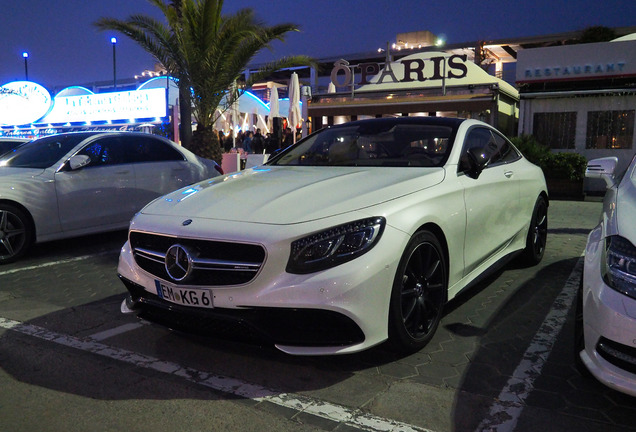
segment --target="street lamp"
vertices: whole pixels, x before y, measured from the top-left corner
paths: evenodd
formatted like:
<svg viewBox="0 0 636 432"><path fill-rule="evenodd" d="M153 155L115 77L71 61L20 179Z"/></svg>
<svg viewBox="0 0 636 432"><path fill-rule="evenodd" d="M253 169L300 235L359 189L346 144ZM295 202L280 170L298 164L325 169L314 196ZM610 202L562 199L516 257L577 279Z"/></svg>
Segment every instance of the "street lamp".
<svg viewBox="0 0 636 432"><path fill-rule="evenodd" d="M115 89L117 88L116 77L116 46L117 40L115 37L111 37L111 42L113 50L113 85Z"/></svg>
<svg viewBox="0 0 636 432"><path fill-rule="evenodd" d="M25 81L28 81L28 59L29 55L28 52L23 52L22 55L24 59L25 71Z"/></svg>

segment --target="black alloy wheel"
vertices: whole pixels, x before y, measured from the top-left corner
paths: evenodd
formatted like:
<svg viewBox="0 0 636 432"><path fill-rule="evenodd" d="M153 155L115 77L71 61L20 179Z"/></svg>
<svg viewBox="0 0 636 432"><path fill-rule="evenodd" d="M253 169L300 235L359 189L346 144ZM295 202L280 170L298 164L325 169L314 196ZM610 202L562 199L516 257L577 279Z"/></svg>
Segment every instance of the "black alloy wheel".
<svg viewBox="0 0 636 432"><path fill-rule="evenodd" d="M33 240L33 234L29 220L22 210L14 206L6 204L0 204L0 264L12 262L24 255L30 247Z"/></svg>
<svg viewBox="0 0 636 432"><path fill-rule="evenodd" d="M420 231L414 235L408 244L401 259L393 284L389 316L389 340L397 350L404 352L415 352L424 347L432 338L439 324L447 298L447 268L442 247L436 237L430 231Z"/></svg>
<svg viewBox="0 0 636 432"><path fill-rule="evenodd" d="M536 201L531 220L526 242L526 246L523 252L522 259L526 264L533 265L537 264L542 260L547 242L548 224L548 207L546 199L542 196L539 196Z"/></svg>

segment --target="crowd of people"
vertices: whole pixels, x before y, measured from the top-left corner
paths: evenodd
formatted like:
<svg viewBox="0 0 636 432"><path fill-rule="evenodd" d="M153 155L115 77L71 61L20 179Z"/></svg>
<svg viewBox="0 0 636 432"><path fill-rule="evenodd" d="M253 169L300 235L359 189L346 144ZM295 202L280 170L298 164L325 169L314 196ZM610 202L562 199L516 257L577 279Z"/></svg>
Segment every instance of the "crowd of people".
<svg viewBox="0 0 636 432"><path fill-rule="evenodd" d="M271 132L264 135L259 127L255 132L249 131L239 131L234 140L231 133L226 134L222 131L217 131L220 142L225 152L229 152L233 149L242 149L243 152L247 153L264 154L262 153L272 154L282 148L285 148L293 144L293 137L291 128L288 127L283 130L282 138L277 138Z"/></svg>

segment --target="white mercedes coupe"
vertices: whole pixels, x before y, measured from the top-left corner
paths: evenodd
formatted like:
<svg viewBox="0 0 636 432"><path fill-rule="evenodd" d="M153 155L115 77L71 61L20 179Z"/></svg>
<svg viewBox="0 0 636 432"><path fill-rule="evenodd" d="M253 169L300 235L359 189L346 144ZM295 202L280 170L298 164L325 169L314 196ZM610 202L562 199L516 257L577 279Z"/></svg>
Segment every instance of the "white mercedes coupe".
<svg viewBox="0 0 636 432"><path fill-rule="evenodd" d="M542 170L527 161L513 145L493 127L476 120L424 117L404 117L363 120L322 129L288 148L262 166L204 181L154 200L132 219L128 240L122 249L117 272L129 292L120 310L180 330L237 337L256 336L258 341L268 341L286 353L301 355L345 354L363 350L389 340L397 351L414 352L428 344L441 320L445 303L488 272L519 252L530 265L541 261L546 244L548 197Z"/></svg>

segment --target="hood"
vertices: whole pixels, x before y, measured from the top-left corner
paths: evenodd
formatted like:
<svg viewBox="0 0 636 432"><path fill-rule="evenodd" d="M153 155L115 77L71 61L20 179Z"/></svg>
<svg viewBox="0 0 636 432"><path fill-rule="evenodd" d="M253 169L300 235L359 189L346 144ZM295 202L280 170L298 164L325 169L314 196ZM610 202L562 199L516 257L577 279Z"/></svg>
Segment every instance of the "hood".
<svg viewBox="0 0 636 432"><path fill-rule="evenodd" d="M358 210L385 202L436 185L444 179L444 168L314 167L265 166L201 182L191 187L179 190L154 201L141 211L145 214L163 215L187 218L203 218L257 223L280 224L299 223Z"/></svg>
<svg viewBox="0 0 636 432"><path fill-rule="evenodd" d="M16 167L0 166L0 181L3 182L9 179L27 179L35 177L41 175L45 170L41 168L28 168Z"/></svg>

